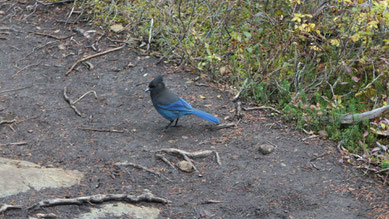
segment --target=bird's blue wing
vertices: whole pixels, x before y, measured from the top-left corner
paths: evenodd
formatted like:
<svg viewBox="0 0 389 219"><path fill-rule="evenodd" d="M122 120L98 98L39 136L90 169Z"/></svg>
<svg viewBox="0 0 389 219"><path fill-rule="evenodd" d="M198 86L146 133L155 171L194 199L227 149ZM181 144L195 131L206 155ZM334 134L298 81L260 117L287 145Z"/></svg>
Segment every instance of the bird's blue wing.
<svg viewBox="0 0 389 219"><path fill-rule="evenodd" d="M184 100L180 98L179 99L179 100L169 104L170 105L166 105L158 104L158 108L159 107L162 109L172 111L177 111L181 112L190 111L193 109L191 105Z"/></svg>

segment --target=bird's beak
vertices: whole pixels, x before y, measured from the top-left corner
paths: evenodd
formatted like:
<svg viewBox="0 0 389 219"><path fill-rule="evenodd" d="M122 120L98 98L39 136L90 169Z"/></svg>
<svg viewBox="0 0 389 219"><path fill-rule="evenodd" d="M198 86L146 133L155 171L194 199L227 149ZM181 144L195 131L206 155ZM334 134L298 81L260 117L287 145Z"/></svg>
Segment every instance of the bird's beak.
<svg viewBox="0 0 389 219"><path fill-rule="evenodd" d="M150 90L150 88L147 88L145 91L145 92L149 92Z"/></svg>

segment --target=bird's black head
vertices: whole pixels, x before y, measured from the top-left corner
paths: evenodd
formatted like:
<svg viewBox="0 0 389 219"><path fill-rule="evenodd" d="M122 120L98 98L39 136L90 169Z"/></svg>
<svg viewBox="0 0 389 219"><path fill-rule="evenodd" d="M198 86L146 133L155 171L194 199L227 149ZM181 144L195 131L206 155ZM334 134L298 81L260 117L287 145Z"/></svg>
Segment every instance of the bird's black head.
<svg viewBox="0 0 389 219"><path fill-rule="evenodd" d="M155 79L150 82L148 88L147 87L146 92L148 91L155 92L153 91L157 92L163 90L165 88L165 84L163 82L163 77L160 75L155 78Z"/></svg>

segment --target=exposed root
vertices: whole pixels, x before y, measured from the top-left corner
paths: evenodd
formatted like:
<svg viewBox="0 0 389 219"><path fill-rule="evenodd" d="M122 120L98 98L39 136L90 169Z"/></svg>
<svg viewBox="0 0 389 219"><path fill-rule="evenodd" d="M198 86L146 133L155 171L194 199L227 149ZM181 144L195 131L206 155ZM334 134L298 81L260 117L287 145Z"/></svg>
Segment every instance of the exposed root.
<svg viewBox="0 0 389 219"><path fill-rule="evenodd" d="M138 196L129 195L125 194L100 194L89 196L84 196L75 198L63 199L54 199L44 200L37 203L28 208L30 210L61 205L70 205L95 204L100 204L104 202L115 201L120 201L132 203L145 202L153 202L165 204L172 202L160 197L155 196L150 193L146 193Z"/></svg>
<svg viewBox="0 0 389 219"><path fill-rule="evenodd" d="M155 156L163 161L167 164L173 169L176 170L175 166L166 158L160 154L156 154Z"/></svg>
<svg viewBox="0 0 389 219"><path fill-rule="evenodd" d="M20 205L12 205L4 204L0 204L0 213L3 213L7 211L7 210L14 209L21 209L24 207Z"/></svg>
<svg viewBox="0 0 389 219"><path fill-rule="evenodd" d="M112 52L122 49L127 45L125 43L125 45L111 49L95 54L88 56L78 60L79 61L76 61L66 73L65 75L67 76L68 75L73 71L76 66L82 62L90 59L96 57L107 54L111 52Z"/></svg>
<svg viewBox="0 0 389 219"><path fill-rule="evenodd" d="M167 153L178 154L182 156L193 168L197 173L198 171L198 170L195 166L190 158L200 158L208 156L212 154L215 154L216 162L219 164L217 165L221 165L220 158L219 154L216 151L212 150L208 150L192 152L189 152L175 148L164 148L166 149L161 149L154 152L162 152Z"/></svg>

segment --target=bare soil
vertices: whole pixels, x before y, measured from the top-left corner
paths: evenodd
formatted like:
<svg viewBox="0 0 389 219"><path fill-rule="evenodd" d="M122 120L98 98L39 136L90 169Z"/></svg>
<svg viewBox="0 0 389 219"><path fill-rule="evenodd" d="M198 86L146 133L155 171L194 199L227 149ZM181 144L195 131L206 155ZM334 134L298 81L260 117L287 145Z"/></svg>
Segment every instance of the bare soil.
<svg viewBox="0 0 389 219"><path fill-rule="evenodd" d="M308 136L296 130L270 111L255 111L245 112L242 121L235 127L217 130L211 124L196 117L186 116L179 121L180 127L163 130L168 122L154 110L148 93L143 93L149 81L158 74L164 75L168 86L195 107L216 115L225 123L234 116L234 107L230 94L221 90L217 85L203 79L190 83L197 75L181 71L173 66L154 64L159 60L130 47L88 60L94 68L81 64L66 77L65 74L74 62L86 55L96 54L91 47L103 32L97 27L84 24L65 24L58 21L65 19L72 5L38 6L29 10L35 1L1 1L0 31L0 115L3 119L16 120L13 124L1 124L0 137L2 143L26 141L28 145L0 146L0 157L30 161L46 167L56 167L79 170L85 174L81 184L68 188L26 192L0 199L0 203L17 204L28 206L45 199L110 193L141 194L147 189L155 195L171 200L171 204L143 203L138 204L156 207L161 210L160 218L375 218L388 216L388 188L360 171L339 161L341 157L333 142L316 138L304 139ZM221 166L217 164L213 156L193 159L199 172L186 173L174 170L156 157L154 151L162 148L177 148L188 151L215 150L221 155ZM60 218L73 218L99 205L64 205L39 210L46 213L54 213ZM89 95L74 105L83 115L79 117L64 99L63 91L66 85L70 100L75 100L88 91L94 90L99 98ZM130 161L165 175L160 177L132 167L117 167L113 163ZM36 213L11 209L0 217L7 218L25 218ZM256 147L267 142L277 146L274 152L263 156ZM120 45L103 36L99 43L100 52ZM75 27L98 32L89 39L71 30ZM124 132L103 132L83 130L82 128L116 129ZM174 163L180 162L180 157L166 155ZM73 36L65 39L49 37L49 35L60 37ZM125 35L120 35L116 36L124 39Z"/></svg>

